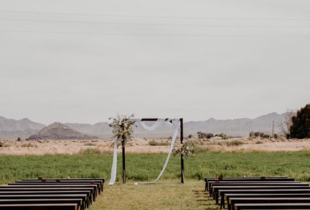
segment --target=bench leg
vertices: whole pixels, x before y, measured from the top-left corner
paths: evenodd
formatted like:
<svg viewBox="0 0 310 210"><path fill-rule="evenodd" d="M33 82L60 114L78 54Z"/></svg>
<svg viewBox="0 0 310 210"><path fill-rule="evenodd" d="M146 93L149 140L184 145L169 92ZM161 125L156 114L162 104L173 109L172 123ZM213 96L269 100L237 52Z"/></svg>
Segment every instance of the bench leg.
<svg viewBox="0 0 310 210"><path fill-rule="evenodd" d="M224 196L221 196L221 208L225 208L225 203Z"/></svg>

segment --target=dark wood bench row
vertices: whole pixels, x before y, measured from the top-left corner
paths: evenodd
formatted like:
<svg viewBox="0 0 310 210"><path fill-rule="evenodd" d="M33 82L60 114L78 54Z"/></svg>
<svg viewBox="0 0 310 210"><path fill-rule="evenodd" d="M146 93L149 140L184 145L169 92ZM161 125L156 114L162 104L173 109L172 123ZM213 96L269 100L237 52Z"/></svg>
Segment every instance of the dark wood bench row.
<svg viewBox="0 0 310 210"><path fill-rule="evenodd" d="M294 178L280 177L228 177L222 178L208 177L204 179L205 181L205 191L207 191L209 190L209 186L208 185L209 181L239 181L243 182L252 181L265 181L263 182L272 181L295 181L295 179Z"/></svg>
<svg viewBox="0 0 310 210"><path fill-rule="evenodd" d="M210 195L214 198L217 205L219 197L221 197L221 203L220 208L225 207L225 199L228 205L228 210L253 209L273 209L277 208L282 209L310 209L310 189L309 184L305 183L296 182L291 178L282 177L272 178L261 178L252 177L248 178L228 178L220 180L213 178L205 178L206 185L204 190L208 190ZM308 205L301 205L306 204Z"/></svg>
<svg viewBox="0 0 310 210"><path fill-rule="evenodd" d="M247 196L251 197L255 197L255 194L259 194L262 198L265 194L272 196L273 194L275 195L279 195L279 197L281 197L280 195L283 195L288 194L293 196L294 194L298 195L299 194L310 194L310 189L275 189L261 190L251 189L247 190L243 190L237 189L239 190L220 190L221 202L221 207L224 207L225 209L225 197L228 204L229 202L227 197L238 197L238 195L242 194L242 197L246 197Z"/></svg>
<svg viewBox="0 0 310 210"><path fill-rule="evenodd" d="M61 198L70 197L75 197L79 196L82 197L85 202L87 208L92 202L92 197L90 192L88 191L0 191L0 198L5 198L11 196L14 198L19 198L22 196L31 196L36 198L39 197L52 198L56 198L63 197Z"/></svg>
<svg viewBox="0 0 310 210"><path fill-rule="evenodd" d="M101 188L100 189L102 192L104 189L104 185L105 179L90 179L86 178L88 179L24 179L21 181L16 181L16 183L37 183L42 182L55 183L76 183L74 184L82 183L86 183L91 184L95 183L99 184Z"/></svg>
<svg viewBox="0 0 310 210"><path fill-rule="evenodd" d="M242 182L222 182L214 183L210 182L209 184L210 184L209 194L212 195L214 190L218 188L224 187L227 186L309 186L309 185L305 183L295 182Z"/></svg>
<svg viewBox="0 0 310 210"><path fill-rule="evenodd" d="M0 204L0 209L3 210L78 210L78 208L76 204L72 203L73 204Z"/></svg>
<svg viewBox="0 0 310 210"><path fill-rule="evenodd" d="M240 197L236 198L230 198L229 201L229 210L234 210L231 208L237 204L254 204L252 203L259 204L277 204L281 203L282 204L286 203L290 204L299 203L309 203L310 205L310 197L303 198L299 197L298 198L294 197L280 197L272 198L268 197L256 198Z"/></svg>
<svg viewBox="0 0 310 210"><path fill-rule="evenodd" d="M295 186L215 186L214 189L214 198L216 202L217 205L218 203L219 196L221 196L221 190L238 189L246 191L247 190L274 190L278 189L281 190L296 189L300 190L301 189L310 189L309 185L302 185L298 186L299 185Z"/></svg>
<svg viewBox="0 0 310 210"><path fill-rule="evenodd" d="M275 204L269 203L264 204L260 203L253 203L251 204L235 204L234 210L238 210L255 209L265 209L263 210L270 209L274 210L279 209L292 209L290 210L297 209L310 209L310 204L308 203L279 203Z"/></svg>
<svg viewBox="0 0 310 210"><path fill-rule="evenodd" d="M256 199L263 198L283 198L281 199L288 198L310 198L310 193L302 193L296 192L298 193L292 193L283 191L281 194L281 192L269 193L268 192L264 193L259 193L243 194L238 193L234 194L226 194L224 195L225 199L226 200L228 205L228 209L232 209L230 204L234 204L231 201L231 199L238 198L243 198L252 199L253 197L254 201ZM224 207L225 209L225 202L221 202L221 207Z"/></svg>
<svg viewBox="0 0 310 210"><path fill-rule="evenodd" d="M68 209L83 210L89 207L92 202L96 200L97 195L103 191L104 187L104 179L51 179L43 180L28 180L18 181L15 183L11 183L7 185L0 186L0 209L25 209L38 210L36 209L49 210L66 210Z"/></svg>
<svg viewBox="0 0 310 210"><path fill-rule="evenodd" d="M77 195L71 194L68 195L64 194L53 195L49 194L47 195L33 194L31 195L27 194L23 194L21 195L0 195L0 204L2 201L15 200L32 200L30 199L40 200L44 201L47 200L55 202L57 198L57 200L62 201L59 203L63 203L62 200L64 199L69 200L73 199L71 200L79 199L80 201L77 206L81 206L83 210L84 209L88 207L90 203L88 201L87 196L86 194L82 195L76 194Z"/></svg>

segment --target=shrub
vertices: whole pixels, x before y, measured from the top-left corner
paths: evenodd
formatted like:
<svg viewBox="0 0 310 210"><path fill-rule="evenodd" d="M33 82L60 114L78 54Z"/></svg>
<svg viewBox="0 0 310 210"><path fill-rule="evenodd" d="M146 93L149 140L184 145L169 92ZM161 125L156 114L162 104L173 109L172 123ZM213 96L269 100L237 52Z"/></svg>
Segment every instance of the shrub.
<svg viewBox="0 0 310 210"><path fill-rule="evenodd" d="M249 134L250 139L251 138L255 136L255 134L252 130Z"/></svg>
<svg viewBox="0 0 310 210"><path fill-rule="evenodd" d="M204 138L204 134L201 132L197 132L198 138L200 139Z"/></svg>
<svg viewBox="0 0 310 210"><path fill-rule="evenodd" d="M209 139L215 136L211 133L209 133L197 132L198 136L198 138L203 139L204 138Z"/></svg>
<svg viewBox="0 0 310 210"><path fill-rule="evenodd" d="M227 142L226 145L229 146L237 146L245 144L244 143L244 142L236 140L235 141Z"/></svg>
<svg viewBox="0 0 310 210"><path fill-rule="evenodd" d="M211 133L207 133L206 135L205 133L205 137L208 139L210 139L215 136Z"/></svg>
<svg viewBox="0 0 310 210"><path fill-rule="evenodd" d="M226 136L226 134L222 133L214 135L220 137L225 140L229 138L230 137Z"/></svg>
<svg viewBox="0 0 310 210"><path fill-rule="evenodd" d="M270 138L270 135L269 134L265 134L264 133L263 138L266 139Z"/></svg>
<svg viewBox="0 0 310 210"><path fill-rule="evenodd" d="M96 144L90 143L85 143L84 146L96 146Z"/></svg>
<svg viewBox="0 0 310 210"><path fill-rule="evenodd" d="M263 144L263 142L262 141L258 141L254 144Z"/></svg>
<svg viewBox="0 0 310 210"><path fill-rule="evenodd" d="M21 147L36 147L36 146L30 143L25 143L27 144L22 144Z"/></svg>
<svg viewBox="0 0 310 210"><path fill-rule="evenodd" d="M85 149L81 149L78 154L83 155L99 155L103 153L100 149L96 148L89 148Z"/></svg>
<svg viewBox="0 0 310 210"><path fill-rule="evenodd" d="M19 137L18 136L17 141L21 141L21 138Z"/></svg>
<svg viewBox="0 0 310 210"><path fill-rule="evenodd" d="M150 146L167 146L171 144L168 142L158 142L154 140L151 140L149 143Z"/></svg>
<svg viewBox="0 0 310 210"><path fill-rule="evenodd" d="M191 148L191 152L194 154L199 154L206 153L210 150L208 148L204 147L202 147L203 143L204 142L198 141L191 140L187 141L183 144L190 147Z"/></svg>
<svg viewBox="0 0 310 210"><path fill-rule="evenodd" d="M297 115L292 117L292 125L290 128L290 137L293 138L303 139L304 138L310 138L310 104L307 104L306 106L300 109L297 113Z"/></svg>

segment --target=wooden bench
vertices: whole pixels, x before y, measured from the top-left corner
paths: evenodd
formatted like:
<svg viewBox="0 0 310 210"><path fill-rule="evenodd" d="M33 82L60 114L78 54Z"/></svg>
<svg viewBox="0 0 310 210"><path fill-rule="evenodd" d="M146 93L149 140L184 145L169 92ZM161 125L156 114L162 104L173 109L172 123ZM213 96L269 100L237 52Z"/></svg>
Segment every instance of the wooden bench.
<svg viewBox="0 0 310 210"><path fill-rule="evenodd" d="M310 209L310 203L285 203L269 204L253 203L251 204L235 204L235 206L234 210L255 209Z"/></svg>
<svg viewBox="0 0 310 210"><path fill-rule="evenodd" d="M83 186L93 187L95 186L96 191L97 191L99 195L101 191L101 187L100 183L91 183L93 184L87 183L72 183L54 182L47 183L45 182L33 182L29 183L25 182L26 183L8 183L9 186L18 186L22 185L33 186L51 186L51 185L56 186Z"/></svg>
<svg viewBox="0 0 310 210"><path fill-rule="evenodd" d="M64 194L52 195L33 195L25 194L22 194L18 195L0 195L0 200L12 200L19 199L17 200L33 199L46 199L50 200L51 199L77 199L81 200L81 204L78 205L83 207L81 208L83 209L89 207L89 202L87 198L87 195L68 195ZM73 203L75 202L70 202Z"/></svg>
<svg viewBox="0 0 310 210"><path fill-rule="evenodd" d="M209 190L209 194L211 195L213 191L214 188L220 186L309 186L309 184L308 183L292 182L279 182L281 183L275 182L269 182L255 183L251 182L241 183L235 183L231 182L225 183L219 182L221 183L211 183L210 189Z"/></svg>
<svg viewBox="0 0 310 210"><path fill-rule="evenodd" d="M78 210L84 210L82 199L8 199L4 200L0 199L0 205L9 204L76 204Z"/></svg>
<svg viewBox="0 0 310 210"><path fill-rule="evenodd" d="M40 181L45 180L54 180L58 181L56 180L65 181L87 181L91 180L98 181L102 181L102 192L104 188L105 179L103 178L65 178L67 179L63 178L46 178L40 177L37 179L24 179L21 181L28 181L39 180Z"/></svg>
<svg viewBox="0 0 310 210"><path fill-rule="evenodd" d="M212 185L217 184L234 184L232 185L241 184L262 184L267 183L265 184L276 183L284 183L282 184L289 183L300 183L302 182L292 181L254 181L250 180L244 181L220 181L216 180L218 181L208 181L207 186L208 184L208 191L212 190Z"/></svg>
<svg viewBox="0 0 310 210"><path fill-rule="evenodd" d="M233 210L233 208L235 205L236 204L240 204L257 203L269 204L280 203L310 203L310 198L295 198L290 197L284 198L272 198L266 197L264 198L230 198L229 201L228 209L231 210Z"/></svg>
<svg viewBox="0 0 310 210"><path fill-rule="evenodd" d="M298 184L300 185L292 186L214 186L213 189L213 198L215 199L216 203L217 204L218 204L219 192L219 190L227 190L238 189L242 190L257 189L262 189L266 190L271 189L310 189L309 185L307 183L306 186L303 184Z"/></svg>
<svg viewBox="0 0 310 210"><path fill-rule="evenodd" d="M57 199L57 197L64 196L70 196L74 197L75 196L83 198L84 201L85 199L86 206L89 206L91 203L91 195L89 191L38 191L4 191L6 192L0 191L0 197L3 196L14 196L23 195L28 196L26 195L41 196L49 196L52 198L54 195Z"/></svg>
<svg viewBox="0 0 310 210"><path fill-rule="evenodd" d="M0 186L0 191L2 191L5 189L9 189L9 191L12 189L16 188L31 189L33 189L30 191L41 189L45 189L44 191L52 189L63 190L65 191L78 189L81 190L85 189L91 190L91 191L93 195L93 199L95 202L97 195L97 185L49 185L43 184L45 185L8 185Z"/></svg>
<svg viewBox="0 0 310 210"><path fill-rule="evenodd" d="M247 195L254 194L295 194L306 193L310 193L310 189L255 189L239 190L241 189L236 190L232 189L233 190L220 190L219 192L221 199L221 207L224 207L225 209L225 204L224 199L228 194L232 196L232 195L237 194L249 194Z"/></svg>
<svg viewBox="0 0 310 210"><path fill-rule="evenodd" d="M212 177L210 178L205 178L205 191L208 191L208 182L211 181L240 181L244 182L251 181L295 181L295 179L294 178L280 177L244 177L246 178L239 177L235 178L231 177L226 177L221 179Z"/></svg>
<svg viewBox="0 0 310 210"><path fill-rule="evenodd" d="M11 183L7 185L0 185L0 210L5 209L37 210L85 210L92 202L96 200L97 195L103 191L105 179L90 178L74 179L44 179L40 178L35 180L28 180L16 181L16 183Z"/></svg>
<svg viewBox="0 0 310 210"><path fill-rule="evenodd" d="M23 192L23 191L39 193L48 191L49 192L61 192L61 194L67 192L76 192L74 193L81 191L87 193L90 202L91 204L94 200L95 201L94 193L94 189L92 188L14 188L8 187L2 188L0 185L0 193L11 192Z"/></svg>
<svg viewBox="0 0 310 210"><path fill-rule="evenodd" d="M39 183L43 182L48 183L73 183L77 184L82 183L94 184L95 183L100 185L100 190L103 191L104 189L104 181L102 180L92 180L84 179L86 180L69 179L43 179L41 180L35 179L31 180L27 180L17 181L14 183L20 183L18 184L25 183Z"/></svg>
<svg viewBox="0 0 310 210"><path fill-rule="evenodd" d="M225 197L228 205L228 209L230 209L229 204L229 199L232 198L262 198L266 197L273 198L310 198L310 193L298 193L292 194L294 193L287 193L287 192L282 194L278 193L273 193L275 194L269 193L259 193L253 194L255 193L249 194L239 194L241 193L233 194L225 194L224 198ZM222 202L220 206L225 208L225 205L223 205Z"/></svg>
<svg viewBox="0 0 310 210"><path fill-rule="evenodd" d="M73 204L1 204L0 207L1 210L78 210L77 205L72 203Z"/></svg>

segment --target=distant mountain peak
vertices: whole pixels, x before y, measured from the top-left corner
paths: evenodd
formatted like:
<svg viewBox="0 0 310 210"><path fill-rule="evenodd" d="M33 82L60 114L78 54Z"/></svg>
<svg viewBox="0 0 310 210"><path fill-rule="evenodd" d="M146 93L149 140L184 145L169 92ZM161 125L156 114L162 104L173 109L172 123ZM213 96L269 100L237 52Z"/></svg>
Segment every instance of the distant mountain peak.
<svg viewBox="0 0 310 210"><path fill-rule="evenodd" d="M42 129L45 125L38 123L32 121L27 118L22 119L20 120L8 119L4 117L0 116L0 139L2 138L15 139L19 137L24 138L26 138L33 134Z"/></svg>
<svg viewBox="0 0 310 210"><path fill-rule="evenodd" d="M71 128L66 125L63 124L58 122L55 122L44 128L37 133L29 137L29 139L43 139L60 140L79 139L93 139L97 138L96 136L92 136L82 133Z"/></svg>
<svg viewBox="0 0 310 210"><path fill-rule="evenodd" d="M216 134L219 133L224 133L233 136L248 136L249 132L254 131L258 131L268 133L270 132L272 123L278 124L283 121L283 117L286 113L280 114L273 112L253 119L246 118L219 120L213 118L203 121L193 121L184 123L184 134L187 135L191 134L195 135L198 131L203 132L207 132ZM99 122L95 124L69 123L64 124L56 122L46 127L49 134L53 128L56 132L54 136L45 136L40 132L42 138L70 139L72 134L72 136L76 135L75 139L92 138L97 136L101 138L110 138L112 135L112 130L109 126L108 122ZM0 138L10 138L10 139L19 137L26 138L44 130L45 125L34 122L26 118L19 120L8 119L4 117L0 116ZM136 137L169 137L172 135L170 126L163 126L155 132L150 133L138 126L135 130L134 135ZM275 132L280 132L276 125ZM64 134L64 136L59 136L60 134Z"/></svg>

